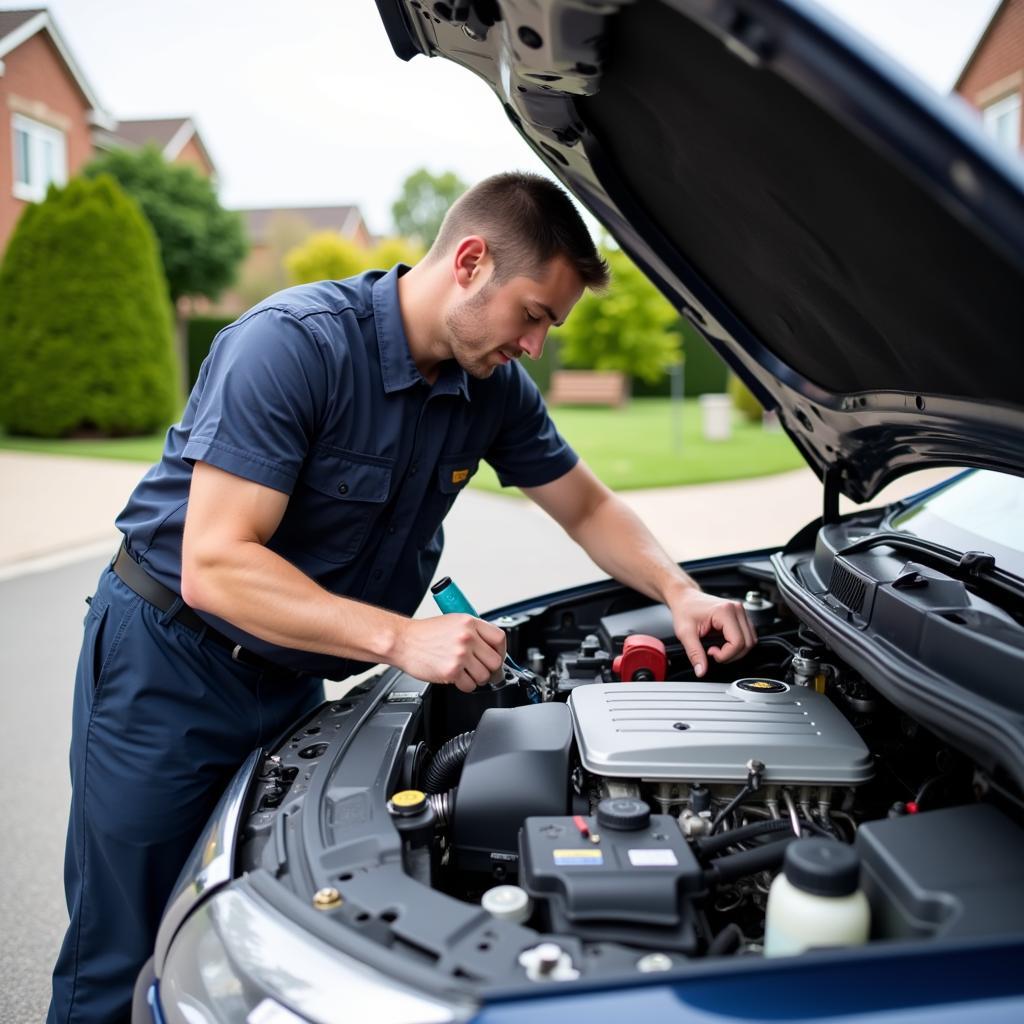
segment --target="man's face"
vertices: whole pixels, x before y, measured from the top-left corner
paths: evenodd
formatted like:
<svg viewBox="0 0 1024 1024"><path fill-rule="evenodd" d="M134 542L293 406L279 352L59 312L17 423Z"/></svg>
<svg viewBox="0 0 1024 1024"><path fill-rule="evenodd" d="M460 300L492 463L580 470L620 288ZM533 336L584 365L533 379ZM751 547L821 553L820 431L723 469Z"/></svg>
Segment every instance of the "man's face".
<svg viewBox="0 0 1024 1024"><path fill-rule="evenodd" d="M540 359L548 330L553 323L559 327L582 294L584 286L578 274L565 258L559 256L545 264L538 279L522 276L514 277L497 286L490 277L471 297L462 301L447 313L445 319L452 355L470 375L482 379L489 377L497 367L526 354L533 359Z"/></svg>

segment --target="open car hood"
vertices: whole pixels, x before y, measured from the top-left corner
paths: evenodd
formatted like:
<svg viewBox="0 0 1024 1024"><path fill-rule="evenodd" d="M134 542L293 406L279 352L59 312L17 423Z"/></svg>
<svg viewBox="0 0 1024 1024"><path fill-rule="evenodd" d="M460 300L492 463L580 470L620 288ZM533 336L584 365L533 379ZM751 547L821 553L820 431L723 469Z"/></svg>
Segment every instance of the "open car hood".
<svg viewBox="0 0 1024 1024"><path fill-rule="evenodd" d="M867 501L893 478L926 465L965 465L1024 474L1024 171L1016 157L998 151L959 100L938 97L820 9L792 0L422 0L376 0L394 49L405 60L419 53L444 56L487 79L511 121L547 166L601 222L782 423L831 495Z"/></svg>

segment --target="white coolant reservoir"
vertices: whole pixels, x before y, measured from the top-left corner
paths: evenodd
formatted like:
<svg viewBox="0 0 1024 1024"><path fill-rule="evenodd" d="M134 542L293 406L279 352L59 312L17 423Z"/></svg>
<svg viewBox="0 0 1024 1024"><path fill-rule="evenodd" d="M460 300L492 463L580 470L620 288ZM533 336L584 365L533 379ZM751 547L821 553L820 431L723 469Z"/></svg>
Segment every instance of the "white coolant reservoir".
<svg viewBox="0 0 1024 1024"><path fill-rule="evenodd" d="M814 947L856 946L866 942L869 934L870 912L866 897L859 887L860 862L856 850L842 843L824 839L811 838L794 840L787 848L782 872L773 881L768 897L764 947L764 956L783 956L797 954Z"/></svg>

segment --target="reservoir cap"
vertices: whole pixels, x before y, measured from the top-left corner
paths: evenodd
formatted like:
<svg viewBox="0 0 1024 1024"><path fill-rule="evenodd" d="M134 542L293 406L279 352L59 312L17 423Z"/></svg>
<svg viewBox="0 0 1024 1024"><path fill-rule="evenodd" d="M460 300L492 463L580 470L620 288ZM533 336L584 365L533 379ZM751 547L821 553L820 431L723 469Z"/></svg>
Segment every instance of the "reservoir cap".
<svg viewBox="0 0 1024 1024"><path fill-rule="evenodd" d="M643 800L623 797L621 798L607 798L598 803L597 814L598 823L601 828L622 831L642 830L648 827L650 820L650 808Z"/></svg>
<svg viewBox="0 0 1024 1024"><path fill-rule="evenodd" d="M393 816L404 817L416 814L423 810L426 804L426 797L423 792L416 790L404 790L394 794L388 803L388 810Z"/></svg>
<svg viewBox="0 0 1024 1024"><path fill-rule="evenodd" d="M841 842L817 838L808 838L791 841L785 852L783 870L786 878L794 887L815 895L838 897L849 895L858 889L860 869L859 856L853 848Z"/></svg>

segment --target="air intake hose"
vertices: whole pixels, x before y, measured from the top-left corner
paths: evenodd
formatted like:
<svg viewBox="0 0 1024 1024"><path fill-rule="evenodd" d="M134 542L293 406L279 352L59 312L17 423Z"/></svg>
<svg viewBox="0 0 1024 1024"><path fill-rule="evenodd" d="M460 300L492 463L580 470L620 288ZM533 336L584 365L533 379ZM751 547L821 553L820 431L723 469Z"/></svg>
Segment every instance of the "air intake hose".
<svg viewBox="0 0 1024 1024"><path fill-rule="evenodd" d="M444 743L434 756L424 775L423 786L424 791L431 793L443 792L457 783L465 760L471 746L475 731L471 730L456 736Z"/></svg>

